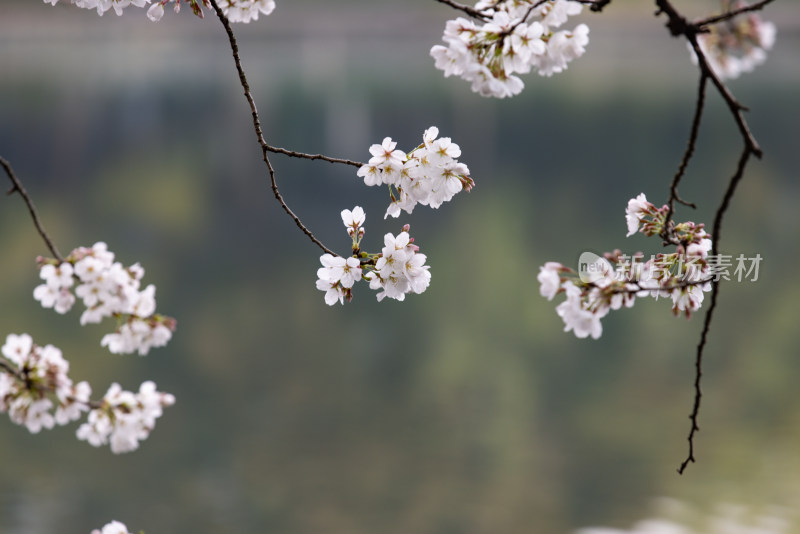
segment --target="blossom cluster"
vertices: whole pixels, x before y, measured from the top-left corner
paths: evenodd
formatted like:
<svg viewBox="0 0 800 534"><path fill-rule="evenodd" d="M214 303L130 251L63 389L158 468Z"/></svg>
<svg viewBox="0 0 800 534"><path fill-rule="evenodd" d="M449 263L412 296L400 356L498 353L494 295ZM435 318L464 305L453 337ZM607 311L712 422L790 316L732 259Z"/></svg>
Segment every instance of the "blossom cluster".
<svg viewBox="0 0 800 534"><path fill-rule="evenodd" d="M87 410L91 388L87 382L74 383L68 376L69 364L63 357L62 352L51 344L41 347L34 344L30 334L9 334L1 350L6 363L0 367L0 412L8 412L10 418L14 423L26 426L30 432L37 433L43 428L49 429L57 425L64 425L81 417L82 413Z"/></svg>
<svg viewBox="0 0 800 534"><path fill-rule="evenodd" d="M397 143L387 136L381 144L373 144L369 149L372 156L369 161L358 170L357 174L368 186L389 185L391 202L384 217L398 217L403 210L410 214L418 203L435 208L450 200L459 192L463 190L470 191L474 185L467 166L456 159L461 155L461 148L447 137L438 137L439 131L437 127L433 126L423 132L423 142L408 154L396 149Z"/></svg>
<svg viewBox="0 0 800 534"><path fill-rule="evenodd" d="M140 283L145 270L137 263L125 268L121 263L114 261L114 253L109 251L105 243L97 242L91 248L81 247L73 250L64 262L39 257L40 276L45 282L34 289L34 298L46 308L52 308L57 312L63 314L69 311L79 297L86 308L80 318L80 324L97 323L108 317L115 317L119 323L116 331L103 337L100 345L105 346L113 353L124 354L137 352L145 356L151 348L167 345L175 326L175 320L156 313L155 286L151 284L140 291Z"/></svg>
<svg viewBox="0 0 800 534"><path fill-rule="evenodd" d="M79 427L77 433L78 439L87 441L96 447L109 443L112 453L130 452L137 449L140 442L148 437L150 431L154 428L156 419L162 415L163 407L174 405L175 399L173 395L157 391L155 383L150 380L141 384L138 394L123 390L117 382L111 385L98 406L89 412L88 421Z"/></svg>
<svg viewBox="0 0 800 534"><path fill-rule="evenodd" d="M660 517L639 521L630 530L591 527L578 530L575 534L788 534L797 530L797 515L779 507L768 507L763 513L755 513L746 506L727 504L718 506L713 514L698 514L682 503L665 499L666 508L672 512L664 515L675 516L668 518Z"/></svg>
<svg viewBox="0 0 800 534"><path fill-rule="evenodd" d="M262 14L266 16L272 13L276 6L275 0L219 0L218 4L230 22L236 22L247 23L258 20L259 16Z"/></svg>
<svg viewBox="0 0 800 534"><path fill-rule="evenodd" d="M619 250L599 256L587 253L580 257L579 273L559 263L549 262L541 267L537 278L540 283L540 294L550 300L562 292L567 297L555 310L565 323L565 331L573 331L577 338L599 338L602 333L601 320L609 311L632 307L637 297L671 298L673 314L684 312L687 317L700 308L704 299L704 292L710 291L712 278L708 255L712 245L711 236L705 232L703 225L690 222L675 224L667 220L669 210L666 205L659 208L647 201L643 193L629 201L626 213L628 236L638 232L651 236L668 236L668 242L675 245L675 252L656 254L645 262L641 253L631 256L623 255Z"/></svg>
<svg viewBox="0 0 800 534"><path fill-rule="evenodd" d="M436 67L444 72L445 77L456 75L470 82L472 90L482 95L503 98L518 94L525 86L517 74L526 74L533 70L544 76L551 76L566 69L569 62L583 55L588 41L589 28L583 23L571 30L558 30L570 17L581 13L582 5L578 2L566 0L480 0L474 8L484 15L484 24L460 17L446 23L443 39L447 46L435 45L430 52Z"/></svg>
<svg viewBox="0 0 800 534"><path fill-rule="evenodd" d="M160 21L164 14L166 5L173 4L173 8L176 13L180 11L182 3L188 3L194 14L202 18L203 14L202 7L211 8L209 0L154 0L102 0L67 0L78 8L93 9L101 16L107 11L113 8L117 15L122 15L125 9L131 6L142 8L150 5L147 11L147 17L153 21ZM246 23L257 20L260 15L269 15L276 8L275 0L219 0L218 4L230 22L241 22ZM43 0L47 4L56 5L59 0Z"/></svg>
<svg viewBox="0 0 800 534"><path fill-rule="evenodd" d="M172 405L175 400L172 395L156 391L154 382L143 382L137 394L123 391L118 384L112 384L101 402L90 401L91 387L85 380L76 384L68 377L69 365L59 349L51 345L37 346L29 334L9 334L1 349L0 368L0 412L7 412L12 422L25 426L33 433L59 425L65 425L82 417L84 412L88 412L88 421L78 428L77 437L96 446L110 443L112 452L119 453L135 450L141 440L145 439L154 427L156 419L162 415L162 407Z"/></svg>
<svg viewBox="0 0 800 534"><path fill-rule="evenodd" d="M705 56L711 69L722 79L733 79L744 73L749 72L766 60L766 51L771 49L775 42L776 30L774 23L762 21L758 13L748 13L742 16L710 26L707 33L697 33L698 45ZM724 11L731 11L747 6L741 1L723 0ZM693 61L697 64L697 56L689 44Z"/></svg>
<svg viewBox="0 0 800 534"><path fill-rule="evenodd" d="M126 525L118 521L114 520L107 524L102 527L102 529L95 529L89 534L131 534L128 530Z"/></svg>
<svg viewBox="0 0 800 534"><path fill-rule="evenodd" d="M369 281L370 288L377 291L377 298L379 302L387 297L402 301L407 293L423 293L429 285L431 277L425 254L419 253L419 248L409 234L410 226L406 224L398 235L387 233L384 237L384 246L379 254L370 254L360 250L360 244L365 232L364 228L365 214L362 208L357 206L352 210L343 210L341 214L343 222L353 241L353 255L346 258L325 254L320 259L322 266L317 272L317 289L325 291L325 302L330 305L352 299L352 286L361 279Z"/></svg>

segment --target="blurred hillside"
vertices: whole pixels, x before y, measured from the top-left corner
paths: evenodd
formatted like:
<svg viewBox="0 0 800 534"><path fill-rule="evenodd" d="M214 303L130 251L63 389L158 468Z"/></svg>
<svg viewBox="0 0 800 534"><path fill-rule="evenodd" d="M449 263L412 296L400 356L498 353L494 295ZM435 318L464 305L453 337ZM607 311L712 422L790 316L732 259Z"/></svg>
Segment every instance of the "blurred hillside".
<svg viewBox="0 0 800 534"><path fill-rule="evenodd" d="M709 344L696 463L681 478L674 472L685 455L694 379L694 352L703 318L672 318L667 302L644 302L606 317L601 340L575 340L537 289L538 266L549 260L573 264L582 250L660 251L641 235L624 239L625 202L642 191L654 202L664 202L689 129L697 78L683 43L670 39L649 2L615 1L603 15L583 14L591 29L588 53L552 80L529 75L523 95L507 101L482 100L461 80L441 77L427 53L454 12L434 2L280 2L273 16L237 29L244 62L270 143L364 161L370 145L389 135L405 148L417 145L425 128L435 125L460 146L478 186L436 211L419 207L412 216L382 221L387 195L360 182L351 168L273 157L284 198L324 243L342 252L349 246L338 212L359 204L367 210L365 248L379 249L382 235L408 222L431 267L432 285L424 294L378 304L368 287L356 287L353 303L329 308L314 286L319 254L273 199L223 32L216 20L169 13L156 25L139 12L103 16L68 6L4 0L0 16L0 154L12 161L62 251L103 240L126 265L139 260L157 291L159 310L179 319L171 345L144 358L109 356L98 344L109 325L79 328L77 311L63 317L38 307L30 295L38 281L34 259L45 251L18 197L0 199L0 336L24 331L65 351L74 376L90 380L99 396L113 380L131 390L147 378L178 397L139 452L118 457L75 440L74 425L35 436L5 420L0 426L0 532L12 534L86 533L114 517L148 533L267 533L562 534L590 524L627 527L644 516L654 499L668 495L707 509L721 502L796 507L800 504L800 411L797 313L800 212L796 211L800 86L800 20L795 2L776 2L764 15L778 26L777 44L765 64L730 87L751 110L748 117L766 155L749 169L729 212L722 246L727 253L763 256L759 282L725 284ZM734 166L740 142L722 103L714 94L681 195L700 207L678 211L678 218L709 222Z"/></svg>

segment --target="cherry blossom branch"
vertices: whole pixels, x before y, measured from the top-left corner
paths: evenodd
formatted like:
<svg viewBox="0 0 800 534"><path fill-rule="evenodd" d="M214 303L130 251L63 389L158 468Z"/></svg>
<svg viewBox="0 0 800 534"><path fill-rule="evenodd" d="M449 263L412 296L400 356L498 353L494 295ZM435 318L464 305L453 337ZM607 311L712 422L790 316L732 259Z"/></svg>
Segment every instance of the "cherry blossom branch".
<svg viewBox="0 0 800 534"><path fill-rule="evenodd" d="M296 157L303 157L307 159L321 159L332 162L337 162L360 166L360 164L343 160L337 160L318 155L309 155L271 147L266 141L263 135L260 118L240 59L237 41L227 18L215 0L209 0L217 16L225 29L230 45L236 68L243 91L251 111L255 133L259 144L262 150L262 157L267 167L270 179L271 188L276 199L284 210L294 221L301 231L305 234L318 246L325 252L334 256L339 256L323 244L314 235L302 222L298 216L289 208L278 188L274 170L268 156L268 152L277 152Z"/></svg>
<svg viewBox="0 0 800 534"><path fill-rule="evenodd" d="M473 8L456 2L452 0L435 0L441 3L448 5L453 8L462 11L472 17L483 20L488 20L487 15Z"/></svg>
<svg viewBox="0 0 800 534"><path fill-rule="evenodd" d="M765 6L774 0L761 0L763 1L734 10L728 12L723 14L694 21L693 25L699 28L702 28L709 25L729 20L741 14L760 10Z"/></svg>
<svg viewBox="0 0 800 534"><path fill-rule="evenodd" d="M711 302L706 314L700 340L698 344L695 363L696 370L694 387L695 395L692 412L689 417L691 421L691 428L687 438L689 449L687 457L681 464L677 472L682 475L689 463L695 462L694 451L694 436L699 429L698 418L702 394L701 388L702 366L702 361L708 333L716 306L719 292L719 280L713 280L712 286ZM730 181L722 202L716 213L713 228L713 234L712 254L717 254L718 246L722 225L722 220L737 186L742 177L751 152L744 150L739 160L736 171Z"/></svg>
<svg viewBox="0 0 800 534"><path fill-rule="evenodd" d="M19 370L5 360L4 358L0 357L0 369L11 375L20 381L24 381L24 378Z"/></svg>
<svg viewBox="0 0 800 534"><path fill-rule="evenodd" d="M468 6L449 0L435 0L441 3L451 6L455 9L460 10L474 18L486 21L492 19L487 14ZM612 0L573 0L581 4L589 5L591 11L600 13ZM514 25L503 34L510 35L519 24L524 23L533 11L550 0L540 0L531 5L523 17Z"/></svg>
<svg viewBox="0 0 800 534"><path fill-rule="evenodd" d="M697 34L703 32L699 24L689 22L674 8L669 0L654 0L658 8L656 15L663 13L667 15L668 21L666 25L673 37L684 36L690 43L698 59L699 69L709 77L728 107L747 146L748 150L758 157L762 157L762 152L750 130L742 112L748 109L736 99L710 66L706 57L697 40Z"/></svg>
<svg viewBox="0 0 800 534"><path fill-rule="evenodd" d="M694 203L683 200L678 193L678 186L681 180L684 175L689 162L695 150L700 125L704 109L706 88L708 79L707 75L701 71L694 115L687 145L678 169L672 180L670 187L670 193L666 218L667 223L662 234L665 244L673 243L668 234L671 227L670 222L674 213L674 204L676 201L689 207L696 208Z"/></svg>
<svg viewBox="0 0 800 534"><path fill-rule="evenodd" d="M612 0L573 0L582 4L589 5L591 11L599 13L609 4L610 4Z"/></svg>
<svg viewBox="0 0 800 534"><path fill-rule="evenodd" d="M347 159L337 158L327 156L320 154L309 154L301 152L288 150L283 148L267 145L266 149L271 152L285 155L291 157L313 160L320 160L332 163L338 163L352 166L360 168L365 165L364 163Z"/></svg>
<svg viewBox="0 0 800 534"><path fill-rule="evenodd" d="M525 14L516 24L512 25L509 29L504 32L500 34L502 39L506 36L512 34L517 27L521 24L526 22L528 18L534 10L542 5L549 0L539 0L539 1L531 5L528 9Z"/></svg>
<svg viewBox="0 0 800 534"><path fill-rule="evenodd" d="M711 254L716 255L718 251L722 227L722 220L751 156L761 157L763 154L742 113L748 109L736 99L710 66L707 58L697 40L697 34L704 32L704 26L725 20L744 12L760 9L772 0L768 0L722 15L691 23L674 8L669 0L654 0L658 8L656 15L663 13L668 17L667 26L674 37L683 36L687 39L696 55L701 76L696 112L688 147L671 189L669 210L671 215L673 206L672 201L678 198L676 188L691 155L702 112L706 78L710 79L727 105L740 132L744 144L736 170L729 183L722 201L716 212L712 231L713 241ZM688 455L677 470L682 475L689 463L695 462L694 449L694 438L699 429L698 418L702 394L701 388L702 362L708 334L718 298L719 281L715 279L712 283L712 294L711 303L706 313L703 329L697 348L695 363L695 395L692 412L689 417L691 421L691 427L687 439L689 443Z"/></svg>
<svg viewBox="0 0 800 534"><path fill-rule="evenodd" d="M56 246L44 228L34 204L20 180L19 180L9 162L0 155L0 164L4 169L6 173L13 185L6 195L11 195L16 192L20 194L27 206L33 220L35 227L50 251L56 259L60 262L64 261Z"/></svg>
<svg viewBox="0 0 800 534"><path fill-rule="evenodd" d="M700 31L696 26L691 25L685 34L698 58L698 64L701 69L710 79L727 105L742 136L745 143L745 150L761 158L763 154L744 117L743 112L749 109L739 102L731 93L727 87L709 65L705 54L701 49L697 40L697 35ZM656 0L662 2L669 0Z"/></svg>
<svg viewBox="0 0 800 534"><path fill-rule="evenodd" d="M701 286L710 282L713 283L715 279L714 277L693 281L680 281L667 286L649 287L643 287L638 281L628 282L636 287L632 288L621 287L617 288L611 288L608 292L612 294L634 294L643 291L650 291L657 292L664 291L669 292L673 290L696 286ZM590 283L591 286L599 288L601 287L593 283Z"/></svg>
<svg viewBox="0 0 800 534"><path fill-rule="evenodd" d="M56 394L57 388L52 385L46 384L39 384L34 388L30 378L28 376L28 370L25 368L19 369L0 355L0 370L12 376L18 381L23 384L24 388L28 391L36 391L40 393L49 393ZM63 399L70 403L79 404L85 406L89 409L98 409L103 407L103 400L84 400L74 396L66 395Z"/></svg>

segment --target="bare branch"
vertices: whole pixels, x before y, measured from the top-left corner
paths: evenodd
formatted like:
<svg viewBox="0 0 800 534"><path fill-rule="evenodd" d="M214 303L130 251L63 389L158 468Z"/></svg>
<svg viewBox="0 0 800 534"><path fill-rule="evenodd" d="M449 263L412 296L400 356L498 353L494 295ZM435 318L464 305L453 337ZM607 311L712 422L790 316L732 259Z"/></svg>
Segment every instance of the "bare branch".
<svg viewBox="0 0 800 534"><path fill-rule="evenodd" d="M717 255L722 231L722 221L751 155L761 158L762 152L745 119L743 113L747 109L732 94L710 66L704 52L699 45L697 36L704 31L704 26L729 19L739 14L760 9L772 0L764 0L751 6L722 15L691 23L674 8L669 0L654 0L658 9L656 15L663 13L668 17L667 26L673 36L683 36L687 39L696 55L701 76L696 110L689 142L679 169L672 181L669 208L669 216L671 217L675 200L682 202L677 193L677 186L684 173L693 152L703 108L706 80L710 79L727 106L740 132L744 144L736 170L729 182L721 203L716 212L712 233L713 238L711 254ZM698 419L701 397L702 361L709 331L718 297L719 281L713 281L712 286L711 303L706 315L700 341L697 347L695 362L695 396L693 408L690 418L692 425L688 436L689 450L687 458L681 463L678 472L682 474L690 462L695 462L694 451L694 437L699 430Z"/></svg>
<svg viewBox="0 0 800 534"><path fill-rule="evenodd" d="M705 92L708 78L705 72L701 71L695 110L688 142L678 169L673 178L670 188L670 194L668 202L668 209L665 219L666 222L662 236L666 243L672 243L669 233L672 226L671 223L674 210L674 204L676 201L689 207L696 208L696 204L683 200L678 193L678 186L681 180L684 175L689 162L694 152L704 109L705 99Z"/></svg>
<svg viewBox="0 0 800 534"><path fill-rule="evenodd" d="M0 371L4 371L14 377L15 379L23 384L26 390L32 390L33 384L29 376L29 370L26 368L20 369L10 363L2 357L0 357ZM84 401L72 396L67 396L64 400L84 405L91 409L97 409L103 407L104 403L104 399ZM56 389L52 387L48 387L40 384L35 387L40 392L55 393Z"/></svg>
<svg viewBox="0 0 800 534"><path fill-rule="evenodd" d="M691 421L691 426L689 434L687 438L688 442L688 455L678 469L678 473L682 474L690 462L695 462L694 451L694 437L696 432L699 431L698 418L702 394L701 388L702 368L702 361L704 353L704 349L707 342L707 337L715 308L717 303L719 282L715 280L712 284L711 302L705 316L701 337L697 347L695 363L695 377L694 386L695 392L693 408L689 417Z"/></svg>
<svg viewBox="0 0 800 534"><path fill-rule="evenodd" d="M18 380L24 381L24 377L19 370L10 364L4 359L0 356L0 369L1 369L10 374Z"/></svg>
<svg viewBox="0 0 800 534"><path fill-rule="evenodd" d="M339 158L335 158L319 154L310 154L288 150L283 148L267 145L266 149L270 152L282 154L291 157L313 160L320 160L332 163L339 163L357 167L361 167L365 165L364 163L346 159Z"/></svg>
<svg viewBox="0 0 800 534"><path fill-rule="evenodd" d="M694 436L699 429L698 418L702 393L701 388L702 362L709 329L717 303L720 281L712 281L711 303L706 314L700 341L697 347L695 363L696 374L695 379L695 398L692 412L689 417L692 422L690 432L688 436L689 450L687 457L681 464L678 470L679 474L682 474L690 462L695 462L694 451ZM718 254L719 244L722 227L722 220L737 187L744 173L745 168L750 157L753 152L745 145L740 158L736 170L729 183L722 201L716 212L714 221L713 230L712 255Z"/></svg>
<svg viewBox="0 0 800 534"><path fill-rule="evenodd" d="M698 28L703 28L710 25L729 20L741 14L760 10L765 6L774 0L763 0L752 5L747 6L715 16L694 21L692 25Z"/></svg>
<svg viewBox="0 0 800 534"><path fill-rule="evenodd" d="M599 13L609 4L610 4L612 0L573 0L582 4L589 5L591 11Z"/></svg>
<svg viewBox="0 0 800 534"><path fill-rule="evenodd" d="M708 77L705 72L701 72L700 80L698 84L698 92L696 100L696 106L687 146L678 170L673 178L670 188L669 210L666 219L670 221L674 207L674 202L676 201L689 207L696 208L695 204L684 200L679 196L677 188L681 179L684 175L689 162L694 152L699 132L699 128L704 110L706 86L707 86Z"/></svg>
<svg viewBox="0 0 800 534"><path fill-rule="evenodd" d="M456 2L452 0L436 0L439 2L445 4L458 10L462 11L471 17L483 20L488 20L489 18L487 15L473 8Z"/></svg>
<svg viewBox="0 0 800 534"><path fill-rule="evenodd" d="M272 190L274 195L284 210L295 222L302 232L308 236L311 240L325 252L335 256L337 255L314 236L312 232L305 226L297 215L287 205L278 188L274 170L268 156L268 152L278 152L297 157L304 157L308 159L323 159L334 162L332 158L317 157L289 151L277 150L269 145L264 138L262 131L261 123L254 99L251 94L247 78L241 63L237 41L227 18L215 0L209 0L216 14L226 31L242 88L251 111L254 129L257 139L262 151L263 160L267 166ZM348 162L348 164L355 164L355 162Z"/></svg>
<svg viewBox="0 0 800 534"><path fill-rule="evenodd" d="M63 264L64 260L53 241L47 233L44 228L34 204L21 182L16 175L8 161L0 155L0 164L4 169L14 186L6 193L10 195L16 192L20 194L27 206L37 230L55 259Z"/></svg>
<svg viewBox="0 0 800 534"><path fill-rule="evenodd" d="M709 77L727 105L747 146L747 150L753 153L756 157L761 158L763 154L744 117L743 112L748 109L743 105L732 95L727 87L720 79L710 66L705 55L701 49L697 40L697 30L695 29L686 33L686 37L689 41L698 58L698 64L702 71Z"/></svg>

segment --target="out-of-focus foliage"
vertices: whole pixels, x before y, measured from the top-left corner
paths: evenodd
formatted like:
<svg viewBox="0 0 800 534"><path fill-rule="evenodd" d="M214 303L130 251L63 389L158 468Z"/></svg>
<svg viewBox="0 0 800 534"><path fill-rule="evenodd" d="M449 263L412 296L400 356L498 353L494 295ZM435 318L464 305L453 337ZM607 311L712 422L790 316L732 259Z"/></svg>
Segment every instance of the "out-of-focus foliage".
<svg viewBox="0 0 800 534"><path fill-rule="evenodd" d="M557 80L530 80L528 90L512 102L487 102L435 71L426 51L439 38L448 10L427 8L418 20L393 3L388 6L408 27L378 17L371 25L348 22L347 12L330 11L330 25L321 33L310 11L282 3L268 20L242 30L242 54L271 143L365 161L369 144L387 135L408 147L432 123L459 144L478 186L436 212L421 207L396 221L382 221L385 195L362 185L351 168L273 158L285 199L324 242L343 253L349 245L338 212L358 204L367 210L365 242L378 249L383 235L408 221L431 266L432 284L425 294L378 305L366 287L345 307L328 308L314 285L319 253L274 203L220 27L185 17L153 23L42 6L0 10L0 153L13 162L62 251L104 239L124 263L143 262L161 307L179 320L172 344L142 358L111 356L96 344L100 331L38 308L30 293L38 282L34 259L45 251L19 198L0 199L0 334L25 331L64 350L76 379L89 378L98 390L114 379L130 389L148 377L178 398L140 451L120 458L77 442L70 427L35 436L7 422L0 429L0 532L86 532L114 517L151 533L198 532L564 533L589 524L628 526L643 517L651 500L664 494L708 507L720 501L796 506L799 483L800 401L795 382L800 342L794 309L798 301L797 122L797 17L778 17L779 43L760 71L732 86L746 104L766 157L750 169L728 215L723 250L764 257L758 283L725 283L708 353L697 465L678 478L692 398L693 358L701 321L671 318L668 303L646 302L607 319L601 341L581 341L565 334L551 304L539 297L535 274L545 260L575 263L580 252L623 247L655 254L646 238L625 238L625 201L643 190L655 203L664 199L689 128L696 76L682 45L670 41L648 6L595 17L588 55ZM700 205L696 214L682 208L679 218L708 222L735 163L738 141L723 108L714 98L682 194Z"/></svg>

